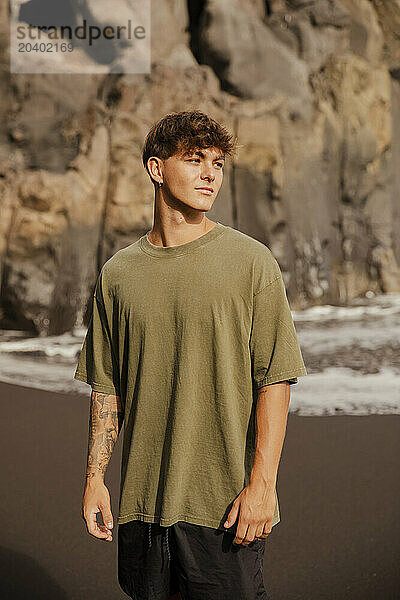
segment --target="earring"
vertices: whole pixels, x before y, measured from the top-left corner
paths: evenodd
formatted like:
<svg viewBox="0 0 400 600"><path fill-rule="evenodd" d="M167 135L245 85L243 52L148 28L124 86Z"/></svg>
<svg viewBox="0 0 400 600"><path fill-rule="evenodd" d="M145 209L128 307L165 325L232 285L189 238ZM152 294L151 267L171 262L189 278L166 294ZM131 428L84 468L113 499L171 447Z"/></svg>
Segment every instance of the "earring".
<svg viewBox="0 0 400 600"><path fill-rule="evenodd" d="M159 188L161 188L163 184L163 182L158 182Z"/></svg>

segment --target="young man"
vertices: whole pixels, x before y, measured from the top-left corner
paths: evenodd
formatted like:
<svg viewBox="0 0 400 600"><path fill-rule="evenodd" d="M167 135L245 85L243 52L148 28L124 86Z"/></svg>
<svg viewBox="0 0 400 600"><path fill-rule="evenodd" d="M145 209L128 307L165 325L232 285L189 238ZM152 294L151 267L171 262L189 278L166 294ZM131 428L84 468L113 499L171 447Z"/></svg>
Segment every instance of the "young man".
<svg viewBox="0 0 400 600"><path fill-rule="evenodd" d="M235 151L232 136L217 122L197 110L167 115L149 131L144 147L142 160L155 188L154 227L134 243L116 252L102 267L95 287L92 316L74 377L92 386L88 464L82 511L89 533L101 539L112 541L113 518L104 474L123 421L124 425L118 524L118 575L121 588L134 600L167 600L171 597L195 600L251 600L267 598L262 576L265 539L280 519L276 487L277 472L286 428L290 384L306 373L279 266L268 247L245 234L206 217L222 185L225 157ZM95 523L100 511L105 525Z"/></svg>

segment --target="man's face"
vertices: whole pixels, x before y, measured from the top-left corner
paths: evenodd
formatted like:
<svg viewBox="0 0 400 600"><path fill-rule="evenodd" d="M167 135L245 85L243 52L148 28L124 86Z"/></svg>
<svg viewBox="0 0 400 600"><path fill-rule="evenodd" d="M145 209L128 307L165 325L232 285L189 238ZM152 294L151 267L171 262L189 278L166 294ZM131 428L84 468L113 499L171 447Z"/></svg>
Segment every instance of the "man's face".
<svg viewBox="0 0 400 600"><path fill-rule="evenodd" d="M189 153L177 154L163 161L163 190L176 200L194 209L205 211L209 211L222 185L223 175L224 157L221 151L216 148L196 149Z"/></svg>

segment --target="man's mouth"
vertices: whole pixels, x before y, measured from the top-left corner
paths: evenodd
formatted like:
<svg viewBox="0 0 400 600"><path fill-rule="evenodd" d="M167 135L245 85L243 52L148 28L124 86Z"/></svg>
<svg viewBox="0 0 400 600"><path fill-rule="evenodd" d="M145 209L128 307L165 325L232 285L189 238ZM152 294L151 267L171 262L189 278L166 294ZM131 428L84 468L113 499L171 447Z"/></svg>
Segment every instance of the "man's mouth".
<svg viewBox="0 0 400 600"><path fill-rule="evenodd" d="M213 188L205 187L198 187L200 188L195 188L205 193L209 194L209 195L213 193Z"/></svg>

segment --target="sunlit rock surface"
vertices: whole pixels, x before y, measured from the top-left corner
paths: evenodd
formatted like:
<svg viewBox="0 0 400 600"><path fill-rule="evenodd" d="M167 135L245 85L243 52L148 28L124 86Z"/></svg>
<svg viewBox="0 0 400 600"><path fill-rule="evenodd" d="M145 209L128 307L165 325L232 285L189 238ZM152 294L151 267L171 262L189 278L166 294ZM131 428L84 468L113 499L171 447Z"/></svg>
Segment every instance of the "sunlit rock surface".
<svg viewBox="0 0 400 600"><path fill-rule="evenodd" d="M316 304L343 303L372 290L376 294L400 291L400 126L400 60L398 39L399 1L342 0L320 1L250 0L189 2L165 0L152 4L152 69L150 75L92 74L9 74L7 2L0 2L0 177L1 211L0 227L1 327L55 335L86 324L94 282L103 263L120 248L129 245L151 228L153 189L141 164L141 149L146 132L156 120L168 112L196 108L205 111L233 130L242 146L234 160L226 165L225 183L208 217L240 229L270 246L282 269L292 307L298 309ZM114 1L112 11L126 13L126 1ZM87 7L101 19L100 3L88 2ZM80 3L70 2L72 9Z"/></svg>

